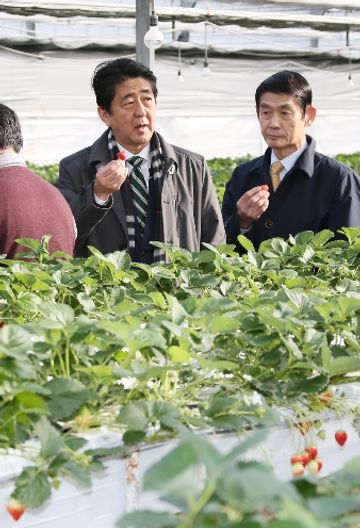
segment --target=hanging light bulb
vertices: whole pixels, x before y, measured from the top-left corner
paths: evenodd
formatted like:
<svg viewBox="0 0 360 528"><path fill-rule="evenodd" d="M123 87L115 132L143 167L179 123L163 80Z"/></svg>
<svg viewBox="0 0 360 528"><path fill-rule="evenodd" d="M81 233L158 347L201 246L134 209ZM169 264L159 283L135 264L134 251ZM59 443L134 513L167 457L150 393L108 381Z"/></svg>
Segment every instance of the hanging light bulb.
<svg viewBox="0 0 360 528"><path fill-rule="evenodd" d="M203 68L201 74L202 76L207 77L212 75L212 72L208 65L208 62L205 58Z"/></svg>
<svg viewBox="0 0 360 528"><path fill-rule="evenodd" d="M158 25L158 17L155 12L154 7L153 7L151 16L150 17L150 25L149 29L144 36L144 42L146 46L152 50L158 49L163 43L164 39L163 35L160 31Z"/></svg>
<svg viewBox="0 0 360 528"><path fill-rule="evenodd" d="M210 68L209 69L208 58L207 39L207 22L205 22L205 52L203 68L201 74L202 76L207 77L212 75L212 72Z"/></svg>
<svg viewBox="0 0 360 528"><path fill-rule="evenodd" d="M181 70L178 70L178 82L180 83L184 83L185 81L184 77L182 75Z"/></svg>

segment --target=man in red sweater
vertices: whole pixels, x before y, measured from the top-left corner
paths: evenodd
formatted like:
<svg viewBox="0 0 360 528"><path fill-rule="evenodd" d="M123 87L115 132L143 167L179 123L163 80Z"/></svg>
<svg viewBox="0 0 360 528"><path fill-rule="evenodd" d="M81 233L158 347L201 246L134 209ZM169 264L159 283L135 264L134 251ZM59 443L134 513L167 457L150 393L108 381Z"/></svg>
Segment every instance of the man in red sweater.
<svg viewBox="0 0 360 528"><path fill-rule="evenodd" d="M66 201L56 188L26 167L19 154L23 144L20 122L16 113L5 105L0 104L0 194L1 198L0 217L0 254L6 254L8 258L17 258L18 254L29 250L17 243L16 239L23 238L40 239L46 235L51 235L49 246L50 252L61 251L72 256L75 243L75 226L72 212Z"/></svg>

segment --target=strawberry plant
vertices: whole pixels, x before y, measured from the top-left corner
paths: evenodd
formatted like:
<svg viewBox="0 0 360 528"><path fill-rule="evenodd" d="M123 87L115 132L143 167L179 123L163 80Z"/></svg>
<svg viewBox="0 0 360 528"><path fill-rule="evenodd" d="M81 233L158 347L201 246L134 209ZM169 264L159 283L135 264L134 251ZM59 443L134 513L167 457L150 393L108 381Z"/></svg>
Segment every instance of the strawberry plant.
<svg viewBox="0 0 360 528"><path fill-rule="evenodd" d="M21 452L29 463L15 482L14 494L26 508L36 508L47 500L61 478L70 477L83 485L90 485L92 472L102 467L102 456L123 456L141 444L169 440L185 429L241 432L277 424L285 419L299 432L302 444L293 448L302 458L298 461L304 468L310 458L305 447L312 448L322 431L316 415L324 411L352 416L355 429L360 429L356 408L342 387L359 380L359 282L360 228L343 229L345 240L333 242L329 231L316 234L306 232L286 240L275 239L267 241L256 252L245 237L240 238L248 251L240 257L231 245L215 248L208 245L203 252L190 252L159 243L169 256L169 265L132 264L126 252L103 255L93 248L88 259L71 259L48 253L48 240L22 242L31 249L31 260L17 261L2 259L0 269L0 320L5 323L0 330L0 446L4 453L13 448ZM123 435L123 443L112 450L92 451L86 447L85 432L105 425ZM36 442L36 449L28 450L29 442Z"/></svg>

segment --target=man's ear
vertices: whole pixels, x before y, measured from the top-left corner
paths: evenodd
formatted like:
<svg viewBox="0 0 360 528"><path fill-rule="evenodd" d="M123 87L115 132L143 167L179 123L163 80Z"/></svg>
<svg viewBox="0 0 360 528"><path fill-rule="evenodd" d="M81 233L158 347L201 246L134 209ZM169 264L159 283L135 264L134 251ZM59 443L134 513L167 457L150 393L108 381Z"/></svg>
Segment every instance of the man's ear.
<svg viewBox="0 0 360 528"><path fill-rule="evenodd" d="M317 111L315 107L313 106L309 106L306 108L305 115L305 125L310 126L313 122L315 120Z"/></svg>
<svg viewBox="0 0 360 528"><path fill-rule="evenodd" d="M109 119L109 115L107 111L103 108L98 106L97 111L100 118L106 125L106 126L110 126Z"/></svg>

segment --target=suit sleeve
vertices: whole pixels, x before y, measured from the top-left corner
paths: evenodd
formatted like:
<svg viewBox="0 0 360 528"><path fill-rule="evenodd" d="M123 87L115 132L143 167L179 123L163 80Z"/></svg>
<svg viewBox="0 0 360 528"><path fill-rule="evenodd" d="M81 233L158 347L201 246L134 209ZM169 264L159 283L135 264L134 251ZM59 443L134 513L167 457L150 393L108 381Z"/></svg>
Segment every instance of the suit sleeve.
<svg viewBox="0 0 360 528"><path fill-rule="evenodd" d="M340 179L340 182L334 192L334 199L326 219L326 225L322 226L323 229L327 228L335 232L342 227L353 227L360 226L360 177L353 171L349 169Z"/></svg>
<svg viewBox="0 0 360 528"><path fill-rule="evenodd" d="M220 245L225 243L226 239L219 201L215 189L206 161L204 161L203 168L202 204L201 233L201 243L206 242L216 246Z"/></svg>
<svg viewBox="0 0 360 528"><path fill-rule="evenodd" d="M69 167L61 160L59 167L59 177L56 186L63 195L71 207L75 220L77 228L76 250L85 245L87 238L96 225L100 222L112 206L112 197L108 207L101 207L95 204L93 194L93 182L81 186L82 176L81 171L75 167Z"/></svg>
<svg viewBox="0 0 360 528"><path fill-rule="evenodd" d="M237 244L237 238L240 233L240 222L238 214L236 205L239 198L239 194L236 190L235 177L236 172L236 168L232 176L232 177L226 185L222 205L222 213L226 234L228 244Z"/></svg>

